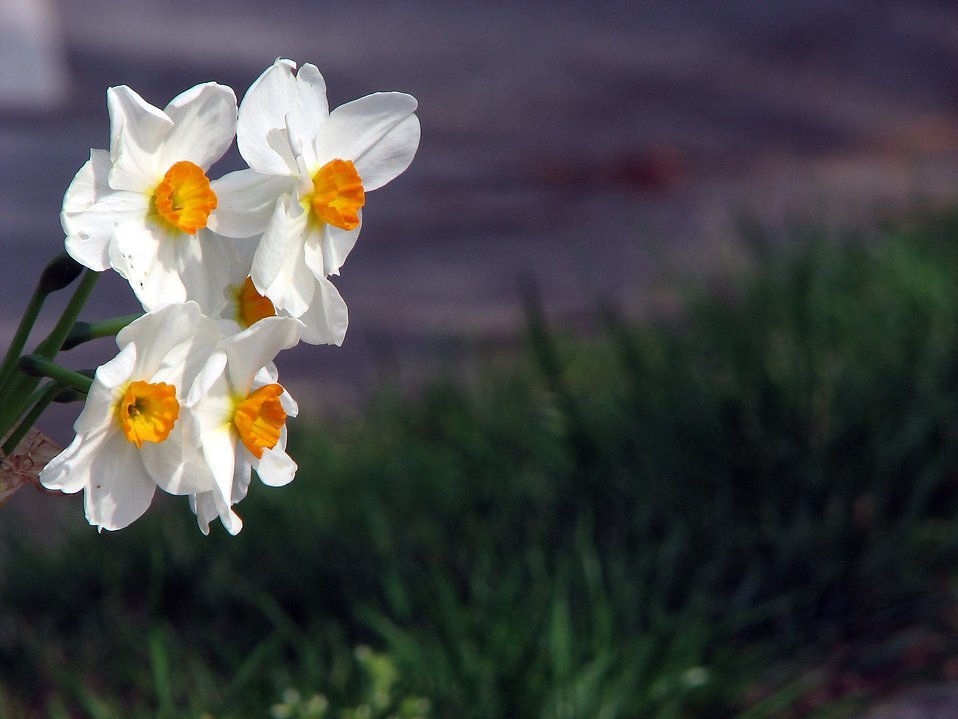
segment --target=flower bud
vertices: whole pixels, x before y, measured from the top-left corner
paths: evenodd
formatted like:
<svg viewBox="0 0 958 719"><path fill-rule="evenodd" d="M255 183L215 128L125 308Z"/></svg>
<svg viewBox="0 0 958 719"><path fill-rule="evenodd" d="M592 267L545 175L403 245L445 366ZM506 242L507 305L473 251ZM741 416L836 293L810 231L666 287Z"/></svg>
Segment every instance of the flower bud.
<svg viewBox="0 0 958 719"><path fill-rule="evenodd" d="M39 282L39 288L41 292L48 294L64 288L74 281L83 270L83 266L78 263L66 253L62 253L49 263L42 273Z"/></svg>

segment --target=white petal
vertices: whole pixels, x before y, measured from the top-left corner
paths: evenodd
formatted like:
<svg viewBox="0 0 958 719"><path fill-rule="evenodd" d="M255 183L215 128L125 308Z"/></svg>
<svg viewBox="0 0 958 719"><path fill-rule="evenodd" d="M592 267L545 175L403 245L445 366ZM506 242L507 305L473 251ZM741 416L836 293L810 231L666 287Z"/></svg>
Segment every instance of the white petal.
<svg viewBox="0 0 958 719"><path fill-rule="evenodd" d="M159 235L158 242L151 248L143 250L144 259L154 252L152 259L145 267L145 272L139 275L139 283L134 282L136 274L128 277L138 299L146 310L153 309L167 303L180 303L191 299L185 283L184 270L191 260L197 260L200 253L196 237L177 232L161 236L162 230L147 227L147 231L133 236L127 235L121 236L117 231L115 246L127 256L132 256L131 240L135 242L141 240L147 244ZM142 261L134 267L138 269L144 267Z"/></svg>
<svg viewBox="0 0 958 719"><path fill-rule="evenodd" d="M251 481L253 465L257 460L245 447L242 442L238 442L236 446L236 455L232 488L231 503L234 505L243 500L247 495Z"/></svg>
<svg viewBox="0 0 958 719"><path fill-rule="evenodd" d="M323 264L326 275L338 275L341 268L350 252L357 242L362 227L362 210L358 214L360 224L352 230L346 230L328 225L323 226L321 246L323 255Z"/></svg>
<svg viewBox="0 0 958 719"><path fill-rule="evenodd" d="M46 488L72 494L84 488L90 480L90 469L95 458L109 433L107 428L103 428L96 432L76 435L68 447L50 461L40 472L39 481Z"/></svg>
<svg viewBox="0 0 958 719"><path fill-rule="evenodd" d="M277 309L283 309L293 316L298 316L305 312L313 298L315 283L313 274L305 264L304 251L304 235L309 215L288 195L279 203L255 253L251 270L251 278L258 291L271 300Z"/></svg>
<svg viewBox="0 0 958 719"><path fill-rule="evenodd" d="M90 470L90 480L85 493L85 507L87 519L90 523L103 529L116 530L127 526L144 514L151 502L156 486L140 460L139 450L125 439L120 432L110 434L93 459Z"/></svg>
<svg viewBox="0 0 958 719"><path fill-rule="evenodd" d="M210 488L213 492L222 517L224 509L230 506L233 481L237 439L229 423L211 431L204 431L203 436L202 449L205 460L214 478L214 486Z"/></svg>
<svg viewBox="0 0 958 719"><path fill-rule="evenodd" d="M295 161L288 147L288 142L278 141L277 135L285 131L285 116L297 101L297 84L292 72L296 65L288 60L279 59L255 81L247 92L240 106L237 130L237 141L240 153L251 168L265 174L288 175L295 171Z"/></svg>
<svg viewBox="0 0 958 719"><path fill-rule="evenodd" d="M137 353L135 346L130 345L125 347L111 360L98 368L95 374L93 383L87 396L83 409L74 424L74 430L78 435L96 431L100 428L110 426L113 422L113 415L118 388L129 380L135 366Z"/></svg>
<svg viewBox="0 0 958 719"><path fill-rule="evenodd" d="M111 188L133 191L145 191L164 174L157 166L157 151L173 124L167 115L144 100L129 87L121 86L107 89L107 102L111 120L111 136L110 153L112 164L109 179Z"/></svg>
<svg viewBox="0 0 958 719"><path fill-rule="evenodd" d="M64 197L61 219L61 224L66 235L66 247L71 256L85 266L96 271L103 271L109 268L108 244L116 225L120 222L145 217L148 209L148 200L143 194L112 190L108 183L110 160L108 152L104 150L91 150L90 158L75 176Z"/></svg>
<svg viewBox="0 0 958 719"><path fill-rule="evenodd" d="M220 518L224 526L229 533L234 536L242 530L243 526L242 519L231 509L225 514L221 513Z"/></svg>
<svg viewBox="0 0 958 719"><path fill-rule="evenodd" d="M294 182L291 178L260 174L253 170L240 170L226 175L210 184L218 200L218 206L209 217L208 226L214 232L232 238L246 238L262 234L265 230L281 196L292 191Z"/></svg>
<svg viewBox="0 0 958 719"><path fill-rule="evenodd" d="M251 267L251 278L260 293L277 278L287 260L287 255L301 251L302 243L302 234L298 237L292 231L292 221L289 215L292 199L291 195L284 195L276 204L269 222L255 250Z"/></svg>
<svg viewBox="0 0 958 719"><path fill-rule="evenodd" d="M116 153L117 158L112 165L109 175L109 184L112 189L139 193L150 194L163 177L165 170L160 168L156 162L157 156L147 154L137 149L127 135L121 135L117 142L118 149Z"/></svg>
<svg viewBox="0 0 958 719"><path fill-rule="evenodd" d="M265 365L254 375L253 384L254 389L270 384L276 383L278 380L278 370L274 362L270 362Z"/></svg>
<svg viewBox="0 0 958 719"><path fill-rule="evenodd" d="M420 139L419 119L413 114L417 106L416 100L408 94L390 92L372 94L341 106L332 111L317 137L315 146L318 163L322 165L334 159L353 160L366 191L372 191L384 185L406 169L415 155Z"/></svg>
<svg viewBox="0 0 958 719"><path fill-rule="evenodd" d="M348 310L346 304L337 289L326 277L316 278L316 291L311 304L306 312L298 318L305 324L302 334L301 340L306 343L315 345L326 344L341 345L344 339L348 325Z"/></svg>
<svg viewBox="0 0 958 719"><path fill-rule="evenodd" d="M298 466L289 456L284 449L278 445L271 450L265 450L262 456L255 467L258 475L263 483L269 486L278 487L286 485L294 479Z"/></svg>
<svg viewBox="0 0 958 719"><path fill-rule="evenodd" d="M198 526L204 535L209 535L209 523L218 516L218 511L215 505L212 491L198 494L190 497L190 504L192 511L196 514Z"/></svg>
<svg viewBox="0 0 958 719"><path fill-rule="evenodd" d="M195 236L179 232L152 221L142 222L127 222L117 227L110 248L111 265L122 276L128 280L138 299L147 311L168 303L192 300L199 302L204 312L211 315L219 314L226 302L226 291L229 286L233 263L236 259L229 241L212 233L201 230Z"/></svg>
<svg viewBox="0 0 958 719"><path fill-rule="evenodd" d="M116 337L120 347L132 343L137 346L138 355L133 375L150 381L171 383L179 389L178 396L184 396L197 375L209 358L220 338L214 322L201 314L199 307L194 301L180 304L167 305L145 315L124 328Z"/></svg>
<svg viewBox="0 0 958 719"><path fill-rule="evenodd" d="M111 124L111 158L116 161L117 141L121 135L128 135L137 147L146 153L155 153L173 125L172 120L164 113L144 100L140 95L127 86L118 86L107 89L107 103Z"/></svg>
<svg viewBox="0 0 958 719"><path fill-rule="evenodd" d="M298 342L303 326L300 321L286 317L267 317L255 323L247 329L220 342L218 347L227 353L229 360L226 369L229 383L235 393L249 393L255 374L268 363L281 351L295 346Z"/></svg>
<svg viewBox="0 0 958 719"><path fill-rule="evenodd" d="M308 173L305 177L303 173L304 167L318 167L314 148L315 134L310 133L310 123L305 121L302 114L290 111L285 117L286 136L289 148L295 158L301 179L309 180Z"/></svg>
<svg viewBox="0 0 958 719"><path fill-rule="evenodd" d="M300 123L305 134L301 139L301 143L311 142L317 135L320 127L326 120L329 114L325 80L316 66L307 63L300 68L296 76L296 84L298 103L290 109L299 115Z"/></svg>
<svg viewBox="0 0 958 719"><path fill-rule="evenodd" d="M308 223L304 239L304 259L307 266L315 277L322 277L326 276L323 248L323 239L325 232L325 226L320 226L313 223Z"/></svg>
<svg viewBox="0 0 958 719"><path fill-rule="evenodd" d="M169 261L169 245L176 241L176 235L180 234L151 221L131 221L117 225L109 250L110 264L121 276L127 279L138 299L147 311L167 302L177 302L186 300L186 290ZM163 265L158 255L164 246L167 264Z"/></svg>
<svg viewBox="0 0 958 719"><path fill-rule="evenodd" d="M136 366L137 350L136 346L128 343L118 344L120 352L111 360L97 368L95 375L94 382L112 390L120 386L130 379L135 366ZM134 323L140 322L142 318L138 318ZM124 328L120 332L121 334L128 328Z"/></svg>
<svg viewBox="0 0 958 719"><path fill-rule="evenodd" d="M280 396L281 404L288 418L295 418L298 414L299 409L298 404L286 390ZM283 445L285 448L285 439L283 439Z"/></svg>
<svg viewBox="0 0 958 719"><path fill-rule="evenodd" d="M184 235L173 245L175 266L179 277L185 289L186 299L196 301L200 306L203 313L211 317L218 316L227 302L227 294L232 274L233 265L238 261L230 240L207 230L199 230L195 236Z"/></svg>
<svg viewBox="0 0 958 719"><path fill-rule="evenodd" d="M159 163L168 167L181 160L190 161L206 170L223 155L232 143L235 134L237 118L236 99L232 89L226 86L211 82L193 87L173 99L165 109L165 113L172 119L174 125L161 149Z"/></svg>
<svg viewBox="0 0 958 719"><path fill-rule="evenodd" d="M190 501L191 508L197 516L197 522L204 535L208 535L210 522L219 516L228 532L235 536L243 527L242 521L237 514L227 507L220 507L218 495L211 491L191 496Z"/></svg>
<svg viewBox="0 0 958 719"><path fill-rule="evenodd" d="M227 361L227 353L220 351L215 351L209 357L195 377L185 400L185 405L191 408L198 413L198 418L201 428L214 427L229 422L232 403L229 397L229 387L226 381L224 372ZM214 399L220 402L212 416L209 411ZM202 414L206 407L206 414Z"/></svg>
<svg viewBox="0 0 958 719"><path fill-rule="evenodd" d="M198 428L189 411L181 406L180 414L171 433L164 441L157 443L144 442L139 449L143 464L153 481L161 488L171 494L181 495L198 493L211 490L214 486L214 478L210 468L203 459Z"/></svg>

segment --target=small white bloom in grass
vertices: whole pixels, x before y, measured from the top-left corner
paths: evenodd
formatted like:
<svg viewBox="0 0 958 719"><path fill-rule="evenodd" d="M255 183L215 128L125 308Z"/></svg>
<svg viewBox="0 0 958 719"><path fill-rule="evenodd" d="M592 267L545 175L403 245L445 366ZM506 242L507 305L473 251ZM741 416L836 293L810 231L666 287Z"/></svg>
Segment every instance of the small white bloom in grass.
<svg viewBox="0 0 958 719"><path fill-rule="evenodd" d="M202 315L196 302L169 305L147 314L123 329L116 338L121 351L114 359L98 368L84 407L75 424L76 437L70 445L41 471L40 481L45 487L69 493L84 491L87 521L102 529L117 530L129 525L147 510L157 486L173 494L193 494L213 488L213 477L185 418L183 403L188 389L213 353L220 336L214 322Z"/></svg>
<svg viewBox="0 0 958 719"><path fill-rule="evenodd" d="M266 317L257 321L244 331L224 339L218 345L219 350L198 375L186 402L197 424L197 433L205 457L215 480L215 486L209 491L197 493L191 500L201 530L208 534L210 521L219 516L230 533L237 534L243 524L231 506L245 498L254 468L264 484L281 487L293 480L297 464L285 453L287 431L286 419L297 414L297 405L277 380L277 373L271 361L279 351L297 345L302 329L302 323L292 318Z"/></svg>
<svg viewBox="0 0 958 719"><path fill-rule="evenodd" d="M316 67L307 63L296 73L292 61L279 59L254 82L240 106L237 136L239 150L251 168L223 177L224 187L247 188L241 199L230 208L230 223L213 225L215 230L231 237L254 228L263 233L253 259L250 274L255 287L279 309L305 321L304 342L341 344L346 327L345 303L327 276L338 273L359 236L367 193L384 185L408 168L419 145L420 133L416 99L407 94L392 92L372 94L329 111L324 80Z"/></svg>
<svg viewBox="0 0 958 719"><path fill-rule="evenodd" d="M227 241L205 230L218 207L232 200L215 193L205 172L229 148L235 134L237 113L235 96L231 88L214 83L200 84L174 98L163 111L151 105L127 86L113 87L106 92L111 124L110 151L94 149L65 194L61 216L68 253L81 264L99 272L111 267L128 280L146 311L170 302L197 300L206 314L217 314L227 270L232 259Z"/></svg>

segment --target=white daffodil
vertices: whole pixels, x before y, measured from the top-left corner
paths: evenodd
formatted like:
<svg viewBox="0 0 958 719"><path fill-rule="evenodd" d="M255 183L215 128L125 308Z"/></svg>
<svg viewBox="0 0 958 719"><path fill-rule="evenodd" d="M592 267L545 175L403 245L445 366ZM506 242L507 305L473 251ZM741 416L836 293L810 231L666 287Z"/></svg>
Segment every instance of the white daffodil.
<svg viewBox="0 0 958 719"><path fill-rule="evenodd" d="M302 323L293 318L267 317L261 319L242 332L224 339L218 345L219 351L212 356L195 380L186 402L197 424L197 434L207 463L214 477L215 485L208 491L196 493L190 500L201 530L208 534L210 521L219 516L229 532L235 534L241 530L242 522L231 507L246 496L253 468L267 486L282 486L293 480L297 466L286 453L286 419L297 414L297 405L277 380L277 373L271 362L277 353L298 344Z"/></svg>
<svg viewBox="0 0 958 719"><path fill-rule="evenodd" d="M232 265L229 283L225 289L225 304L220 315L220 324L225 335L233 334L249 327L255 322L266 317L279 316L290 316L286 310L278 310L271 301L257 290L250 276L252 262L258 243L258 238L240 238L233 241L237 260ZM326 295L331 288L333 294L313 302L308 310L298 318L303 324L301 340L310 344L341 344L348 322L348 309L330 282L317 287L317 292Z"/></svg>
<svg viewBox="0 0 958 719"><path fill-rule="evenodd" d="M393 92L372 94L329 111L324 79L316 67L307 63L296 73L294 63L280 58L253 83L240 106L237 137L240 152L252 169L230 174L219 181L237 197L223 221L211 220L212 229L231 237L255 228L263 233L255 253L250 274L257 291L270 299L276 308L305 321L304 342L341 344L346 328L345 304L327 276L337 274L359 236L366 193L385 185L409 166L419 145L420 133L416 99L406 94Z"/></svg>
<svg viewBox="0 0 958 719"><path fill-rule="evenodd" d="M71 494L84 489L87 521L101 529L116 530L127 526L147 511L157 486L171 494L194 494L211 490L215 482L185 415L184 399L193 382L214 351L221 337L213 321L202 315L196 302L170 305L146 314L126 327L116 336L121 352L112 360L98 368L82 412L74 425L76 436L72 443L42 470L39 481L46 487Z"/></svg>
<svg viewBox="0 0 958 719"><path fill-rule="evenodd" d="M100 272L111 267L129 281L138 299L148 311L163 304L194 299L208 315L218 314L231 258L226 239L205 231L217 209L231 200L215 193L205 172L229 148L235 134L237 112L235 96L231 88L214 83L200 84L174 98L163 111L149 104L127 86L113 87L106 92L111 125L110 150L91 150L90 160L80 169L64 196L61 218L69 254L86 267Z"/></svg>

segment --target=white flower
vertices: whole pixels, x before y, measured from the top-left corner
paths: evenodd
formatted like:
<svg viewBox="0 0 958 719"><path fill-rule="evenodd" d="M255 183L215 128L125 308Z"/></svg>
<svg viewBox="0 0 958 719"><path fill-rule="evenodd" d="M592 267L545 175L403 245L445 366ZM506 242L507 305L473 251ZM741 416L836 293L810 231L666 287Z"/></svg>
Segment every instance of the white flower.
<svg viewBox="0 0 958 719"><path fill-rule="evenodd" d="M116 530L127 526L147 511L157 486L172 494L194 494L212 489L214 479L184 418L184 399L196 376L214 352L220 335L213 321L202 315L196 302L169 305L143 316L117 334L118 356L98 368L84 407L74 426L77 435L71 444L42 470L39 481L46 487L71 494L84 489L87 521L101 529Z"/></svg>
<svg viewBox="0 0 958 719"><path fill-rule="evenodd" d="M215 486L190 498L202 532L208 533L210 521L219 515L229 533L236 534L242 527L242 522L231 507L246 496L253 468L264 483L270 486L282 486L293 480L297 466L286 453L286 419L297 414L297 405L277 380L277 374L272 362L277 352L297 345L303 324L292 318L268 317L260 320L245 330L222 340L214 354L195 380L186 402L197 425L197 434L207 463L214 477Z"/></svg>
<svg viewBox="0 0 958 719"><path fill-rule="evenodd" d="M200 84L174 98L164 110L153 107L127 86L110 88L106 93L111 124L110 151L94 149L65 194L61 218L69 254L83 265L99 272L111 267L128 280L146 311L163 304L194 299L210 315L218 313L231 257L226 240L204 230L219 205L230 200L212 191L206 171L229 148L235 133L237 114L235 95L230 88L214 83Z"/></svg>
<svg viewBox="0 0 958 719"><path fill-rule="evenodd" d="M231 191L236 199L228 212L211 221L211 227L226 236L239 236L254 228L263 233L252 261L251 276L254 286L280 310L304 321L304 342L341 344L346 328L345 304L327 276L338 273L360 232L365 194L386 184L409 166L419 145L420 131L416 99L406 94L393 92L372 94L329 111L324 80L316 67L307 63L296 73L292 61L279 59L254 82L240 106L237 136L239 150L252 169L229 174L213 185Z"/></svg>
<svg viewBox="0 0 958 719"><path fill-rule="evenodd" d="M225 335L242 331L264 317L281 316L290 316L287 311L276 308L270 300L258 291L250 276L251 265L258 243L258 238L239 238L234 240L235 261L232 266L228 285L224 288L225 304L220 314L219 321ZM304 325L301 339L310 344L341 344L348 322L348 309L330 282L317 286L317 292L324 296L328 291L334 293L327 300L322 297L311 305L309 310L298 318Z"/></svg>

